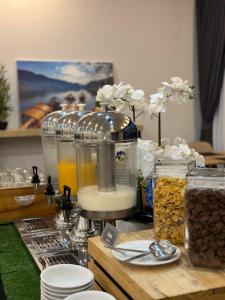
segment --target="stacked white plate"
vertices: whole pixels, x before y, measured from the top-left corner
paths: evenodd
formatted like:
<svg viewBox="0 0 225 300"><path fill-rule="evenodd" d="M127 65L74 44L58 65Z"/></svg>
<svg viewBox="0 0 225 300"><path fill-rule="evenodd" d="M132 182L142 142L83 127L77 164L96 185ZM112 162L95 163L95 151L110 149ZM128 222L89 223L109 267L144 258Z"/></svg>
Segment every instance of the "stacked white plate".
<svg viewBox="0 0 225 300"><path fill-rule="evenodd" d="M86 268L78 265L68 264L60 264L52 266L47 268L41 272L41 300L57 300L64 299L72 294L77 293L83 291L91 290L93 286L94 280L94 276L92 272Z"/></svg>
<svg viewBox="0 0 225 300"><path fill-rule="evenodd" d="M107 293L99 291L86 291L82 292L79 292L70 296L64 300L66 300L100 300L116 300L113 296Z"/></svg>

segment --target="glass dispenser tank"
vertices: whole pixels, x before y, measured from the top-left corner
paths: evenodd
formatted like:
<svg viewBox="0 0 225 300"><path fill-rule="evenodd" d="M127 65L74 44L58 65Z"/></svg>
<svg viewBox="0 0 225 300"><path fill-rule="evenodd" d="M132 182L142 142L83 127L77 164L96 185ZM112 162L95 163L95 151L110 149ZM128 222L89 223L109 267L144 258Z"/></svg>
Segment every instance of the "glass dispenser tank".
<svg viewBox="0 0 225 300"><path fill-rule="evenodd" d="M137 174L136 157L137 128L130 118L119 113L115 112L95 112L87 115L78 121L78 123L75 134L77 154L78 180L78 202L82 210L81 214L88 219L105 220L112 220L124 218L131 216L135 212L136 202L137 185L136 178Z"/></svg>
<svg viewBox="0 0 225 300"><path fill-rule="evenodd" d="M42 145L45 171L47 175L51 176L51 178L53 185L57 184L58 180L57 169L57 155L56 138L55 133L56 125L60 117L64 116L67 112L63 110L58 110L60 111L55 111L49 114L45 117L42 120L41 128L42 134Z"/></svg>
<svg viewBox="0 0 225 300"><path fill-rule="evenodd" d="M61 117L57 123L56 134L58 163L57 164L58 174L59 192L63 194L63 186L66 185L71 188L71 196L77 196L77 179L76 156L76 151L74 141L74 133L75 127L79 119L88 114L90 112L81 111L83 112L75 111L77 112L72 112L65 115Z"/></svg>

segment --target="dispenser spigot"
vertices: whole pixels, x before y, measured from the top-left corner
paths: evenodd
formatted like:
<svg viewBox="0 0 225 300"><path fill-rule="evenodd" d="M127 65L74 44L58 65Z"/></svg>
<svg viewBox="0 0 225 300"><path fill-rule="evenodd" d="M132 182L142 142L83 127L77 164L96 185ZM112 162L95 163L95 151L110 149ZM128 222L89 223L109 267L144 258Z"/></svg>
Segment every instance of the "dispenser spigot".
<svg viewBox="0 0 225 300"><path fill-rule="evenodd" d="M70 196L71 194L71 188L68 186L64 185L63 190L64 188L64 192L62 197L62 201L60 207L61 211L62 209L64 220L64 222L68 222L69 224L70 220L71 211L73 208L73 207Z"/></svg>
<svg viewBox="0 0 225 300"><path fill-rule="evenodd" d="M55 191L53 186L51 182L51 176L48 176L48 185L47 185L45 194L47 198L49 207L52 204L53 200L53 196L55 195Z"/></svg>
<svg viewBox="0 0 225 300"><path fill-rule="evenodd" d="M33 176L31 182L33 185L35 192L36 194L37 192L37 191L40 185L40 179L38 173L38 167L36 166L34 166L32 167L33 171Z"/></svg>

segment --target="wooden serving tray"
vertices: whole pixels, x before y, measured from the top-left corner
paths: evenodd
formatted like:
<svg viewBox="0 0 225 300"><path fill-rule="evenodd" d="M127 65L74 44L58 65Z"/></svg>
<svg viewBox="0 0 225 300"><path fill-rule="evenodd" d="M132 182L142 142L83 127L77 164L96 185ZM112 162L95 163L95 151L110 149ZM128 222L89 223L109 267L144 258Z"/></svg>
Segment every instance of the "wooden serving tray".
<svg viewBox="0 0 225 300"><path fill-rule="evenodd" d="M52 206L48 206L47 200L44 194L45 188L44 186L40 187L33 203L28 206L21 206L16 202L14 197L17 196L29 195L34 194L34 190L32 186L28 187L22 187L4 188L0 188L0 222L9 221L11 222L25 217L35 217L44 216L56 213L56 208L54 204Z"/></svg>
<svg viewBox="0 0 225 300"><path fill-rule="evenodd" d="M105 248L99 237L95 237L88 240L89 252L93 259L89 264L89 268L94 272L96 284L103 290L113 295L116 299L121 300L133 299L138 300L156 300L160 299L181 300L185 299L218 300L225 300L225 271L221 270L212 270L196 268L190 266L185 256L183 246L179 247L182 252L181 258L176 262L166 265L151 267L142 267L120 262L112 256L110 249ZM125 233L120 235L119 243L130 240L145 239L153 239L153 229L131 233Z"/></svg>

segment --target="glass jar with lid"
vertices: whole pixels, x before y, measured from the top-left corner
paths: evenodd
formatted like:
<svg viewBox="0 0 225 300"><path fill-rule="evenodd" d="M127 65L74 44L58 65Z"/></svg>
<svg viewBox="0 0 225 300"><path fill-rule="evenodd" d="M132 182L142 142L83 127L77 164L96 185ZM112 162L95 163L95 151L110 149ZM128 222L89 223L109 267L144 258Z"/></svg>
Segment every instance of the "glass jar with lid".
<svg viewBox="0 0 225 300"><path fill-rule="evenodd" d="M184 243L184 195L186 183L186 176L189 171L195 167L195 160L160 160L155 163L155 170L153 178L154 182L154 232L155 238L162 239L166 239L170 241L175 244L180 243Z"/></svg>
<svg viewBox="0 0 225 300"><path fill-rule="evenodd" d="M225 169L195 169L190 172L187 177L187 185L185 195L185 214L186 218L185 223L185 244L187 255L191 264L197 267L220 268L225 268L225 224L224 220L225 216Z"/></svg>

